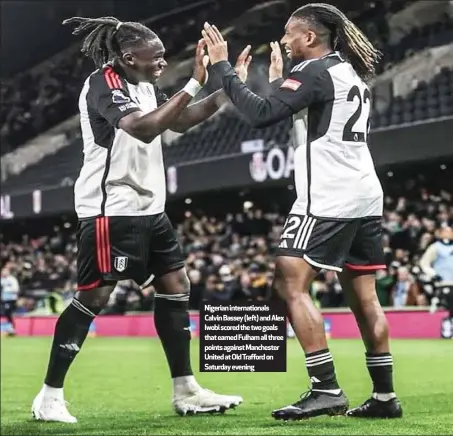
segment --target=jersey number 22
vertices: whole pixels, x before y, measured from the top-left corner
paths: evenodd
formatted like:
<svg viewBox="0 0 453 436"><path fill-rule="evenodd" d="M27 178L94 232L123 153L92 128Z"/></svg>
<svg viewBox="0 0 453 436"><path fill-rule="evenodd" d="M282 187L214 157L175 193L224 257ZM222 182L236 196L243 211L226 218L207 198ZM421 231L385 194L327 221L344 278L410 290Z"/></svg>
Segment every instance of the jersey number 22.
<svg viewBox="0 0 453 436"><path fill-rule="evenodd" d="M342 140L348 142L366 142L370 125L370 119L371 109L370 105L371 99L371 94L368 88L365 89L362 96L361 92L358 86L353 86L350 90L347 97L347 101L353 101L356 97L359 102L358 108L356 110L345 125L343 132ZM368 115L366 118L366 126L360 126L356 124L362 117L362 110L368 110ZM355 128L360 130L354 131L353 128Z"/></svg>

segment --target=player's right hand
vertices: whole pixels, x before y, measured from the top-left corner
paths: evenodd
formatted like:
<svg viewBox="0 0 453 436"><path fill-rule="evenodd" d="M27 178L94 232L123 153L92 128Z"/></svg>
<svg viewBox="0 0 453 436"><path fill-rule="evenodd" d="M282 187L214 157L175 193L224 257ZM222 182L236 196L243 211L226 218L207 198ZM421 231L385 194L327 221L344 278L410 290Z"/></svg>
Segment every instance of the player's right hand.
<svg viewBox="0 0 453 436"><path fill-rule="evenodd" d="M202 85L206 83L208 79L207 67L209 63L209 56L205 53L206 43L205 39L200 39L197 45L195 57L195 64L193 73L192 77L196 80Z"/></svg>
<svg viewBox="0 0 453 436"><path fill-rule="evenodd" d="M283 77L283 59L279 42L270 42L271 51L271 61L269 69L269 82L273 82L273 81Z"/></svg>

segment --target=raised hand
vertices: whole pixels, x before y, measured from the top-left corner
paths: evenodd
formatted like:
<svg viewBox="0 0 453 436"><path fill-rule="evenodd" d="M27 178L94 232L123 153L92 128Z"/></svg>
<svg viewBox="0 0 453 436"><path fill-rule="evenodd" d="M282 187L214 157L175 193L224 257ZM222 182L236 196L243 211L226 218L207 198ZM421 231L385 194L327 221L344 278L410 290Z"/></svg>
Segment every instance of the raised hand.
<svg viewBox="0 0 453 436"><path fill-rule="evenodd" d="M202 85L206 83L208 78L207 67L209 63L209 56L205 53L206 43L205 39L200 39L197 45L195 57L195 64L194 68L193 77L195 79Z"/></svg>
<svg viewBox="0 0 453 436"><path fill-rule="evenodd" d="M252 60L252 56L250 55L249 55L251 48L249 44L241 53L238 57L236 62L235 69L235 70L242 82L246 82L248 74L248 68Z"/></svg>
<svg viewBox="0 0 453 436"><path fill-rule="evenodd" d="M273 82L275 80L283 77L283 59L279 42L270 42L271 51L271 61L269 69L269 82Z"/></svg>
<svg viewBox="0 0 453 436"><path fill-rule="evenodd" d="M208 53L211 64L215 64L216 63L224 60L228 60L228 52L227 43L216 26L212 26L206 22L202 31L203 39L206 41Z"/></svg>

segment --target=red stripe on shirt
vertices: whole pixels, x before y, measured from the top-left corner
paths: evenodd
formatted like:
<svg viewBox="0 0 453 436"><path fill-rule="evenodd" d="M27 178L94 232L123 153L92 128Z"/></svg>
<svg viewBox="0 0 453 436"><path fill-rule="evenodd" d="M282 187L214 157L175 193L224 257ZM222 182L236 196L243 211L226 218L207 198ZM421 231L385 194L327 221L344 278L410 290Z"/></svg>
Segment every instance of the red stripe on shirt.
<svg viewBox="0 0 453 436"><path fill-rule="evenodd" d="M115 89L115 88L114 84L110 75L109 69L106 69L104 72L104 78L107 84L110 89Z"/></svg>
<svg viewBox="0 0 453 436"><path fill-rule="evenodd" d="M123 88L120 76L110 67L106 68L105 73L109 78L110 81L112 85L111 89L119 89Z"/></svg>

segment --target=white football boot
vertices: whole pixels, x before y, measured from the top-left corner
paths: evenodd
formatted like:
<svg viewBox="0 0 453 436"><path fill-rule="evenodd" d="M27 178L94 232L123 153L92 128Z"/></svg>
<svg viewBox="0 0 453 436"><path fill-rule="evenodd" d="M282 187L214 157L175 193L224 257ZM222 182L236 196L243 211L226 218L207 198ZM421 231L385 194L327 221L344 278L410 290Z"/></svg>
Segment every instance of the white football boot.
<svg viewBox="0 0 453 436"><path fill-rule="evenodd" d="M53 422L70 423L72 424L77 423L77 419L68 412L66 405L67 403L63 400L63 395L53 395L45 392L44 388L36 397L33 402L31 410L34 420Z"/></svg>
<svg viewBox="0 0 453 436"><path fill-rule="evenodd" d="M203 413L223 413L229 409L233 409L243 402L243 398L239 396L224 395L218 394L210 390L200 387L192 376L185 379L190 379L181 384L174 381L173 406L176 413L182 416Z"/></svg>

